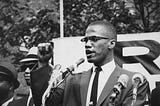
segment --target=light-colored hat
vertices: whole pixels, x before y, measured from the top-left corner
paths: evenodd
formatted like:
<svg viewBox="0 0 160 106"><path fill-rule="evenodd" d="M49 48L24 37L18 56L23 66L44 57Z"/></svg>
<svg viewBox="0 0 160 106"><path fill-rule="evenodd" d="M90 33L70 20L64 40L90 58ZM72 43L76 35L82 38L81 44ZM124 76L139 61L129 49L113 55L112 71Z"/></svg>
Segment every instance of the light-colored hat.
<svg viewBox="0 0 160 106"><path fill-rule="evenodd" d="M38 52L38 48L37 47L34 47L30 48L30 49L27 55L24 59L20 60L21 63L25 62L34 61L38 61L38 54L37 56Z"/></svg>

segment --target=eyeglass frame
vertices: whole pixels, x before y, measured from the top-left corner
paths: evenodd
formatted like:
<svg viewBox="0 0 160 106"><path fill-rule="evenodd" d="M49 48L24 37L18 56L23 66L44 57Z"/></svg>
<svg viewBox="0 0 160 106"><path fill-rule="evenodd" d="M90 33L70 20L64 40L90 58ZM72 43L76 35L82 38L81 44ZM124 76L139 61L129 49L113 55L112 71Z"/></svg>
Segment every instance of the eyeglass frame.
<svg viewBox="0 0 160 106"><path fill-rule="evenodd" d="M110 39L110 38L99 36L88 36L86 37L85 37L80 40L82 42L86 42L84 43L88 42L88 40L92 41L92 42L96 42L102 39ZM95 40L93 40L93 39L94 39Z"/></svg>
<svg viewBox="0 0 160 106"><path fill-rule="evenodd" d="M28 67L31 71L32 70L39 64L36 62L31 62L27 63L23 63L22 67L24 68L24 72Z"/></svg>

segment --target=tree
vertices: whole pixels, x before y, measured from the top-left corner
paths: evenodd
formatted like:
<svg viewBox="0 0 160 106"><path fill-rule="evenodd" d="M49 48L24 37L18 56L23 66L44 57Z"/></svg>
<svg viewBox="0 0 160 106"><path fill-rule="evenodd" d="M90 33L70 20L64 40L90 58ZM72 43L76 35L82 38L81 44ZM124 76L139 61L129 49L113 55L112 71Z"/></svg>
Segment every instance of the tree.
<svg viewBox="0 0 160 106"><path fill-rule="evenodd" d="M160 23L159 25L160 16L159 11L160 13L160 1L158 0L76 0L74 1L70 0L64 1L64 8L65 28L65 36L82 36L84 35L84 31L87 25L91 22L95 20L109 20L116 27L118 34L133 33L147 32L160 31Z"/></svg>
<svg viewBox="0 0 160 106"><path fill-rule="evenodd" d="M137 15L136 20L137 20L137 24L141 23L142 29L140 29L144 32L155 32L160 31L160 1L158 0L133 0L135 10Z"/></svg>
<svg viewBox="0 0 160 106"><path fill-rule="evenodd" d="M0 41L0 58L9 57L13 62L18 63L19 59L21 59L23 55L20 54L18 49L20 45L24 45L25 47L29 48L41 42L47 42L54 38L60 37L59 12L59 0L0 0L0 34L1 32ZM118 34L133 33L147 32L151 32L160 31L160 0L64 0L64 34L66 37L73 36L83 36L86 28L89 23L95 20L109 20L116 27Z"/></svg>
<svg viewBox="0 0 160 106"><path fill-rule="evenodd" d="M21 54L19 50L19 46L23 44L28 48L32 47L34 45L36 46L38 43L43 42L47 42L54 38L59 36L59 16L58 3L53 0L1 0L0 3L0 34L1 32L0 41L0 48L1 46L0 53L0 57L1 59L12 60L13 63L18 64L19 61L24 55Z"/></svg>

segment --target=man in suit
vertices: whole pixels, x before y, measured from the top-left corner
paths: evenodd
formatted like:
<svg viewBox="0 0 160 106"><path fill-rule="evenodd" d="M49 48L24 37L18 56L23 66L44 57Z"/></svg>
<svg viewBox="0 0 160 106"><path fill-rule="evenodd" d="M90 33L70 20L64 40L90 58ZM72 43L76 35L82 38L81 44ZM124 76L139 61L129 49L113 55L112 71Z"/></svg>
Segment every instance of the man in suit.
<svg viewBox="0 0 160 106"><path fill-rule="evenodd" d="M38 46L37 54L38 58L37 64L38 62L37 68L32 70L30 73L31 86L30 86L31 88L33 99L35 106L41 106L42 102L42 98L43 94L47 88L48 86L48 82L50 78L50 76L53 70L53 66L52 65L49 61L50 60L52 60L53 52L53 44L51 43L40 43Z"/></svg>
<svg viewBox="0 0 160 106"><path fill-rule="evenodd" d="M52 48L49 48L50 43L41 43L37 46L39 47L32 47L29 51L26 57L20 61L22 65L21 64L22 70L22 71L26 71L25 72L24 76L27 84L29 87L30 85L29 92L30 90L27 102L27 106L39 106L41 105L41 101L42 95L47 87L48 85L48 81L50 77L51 71L52 73L52 68L49 64L49 61L50 59L53 55Z"/></svg>
<svg viewBox="0 0 160 106"><path fill-rule="evenodd" d="M3 106L21 106L19 105L9 105L12 104L14 102L18 101L22 98L14 98L14 94L15 88L16 90L19 86L19 81L17 79L18 74L15 69L15 68L11 63L7 62L0 62L0 105Z"/></svg>
<svg viewBox="0 0 160 106"><path fill-rule="evenodd" d="M137 96L136 97L136 101L133 102L133 89L132 78L135 73L123 69L116 64L114 58L114 49L116 45L117 40L117 36L116 31L113 25L110 23L106 21L96 21L88 25L85 33L85 37L80 40L85 43L85 48L87 59L89 63L93 63L93 66L88 71L84 71L84 72L72 75L66 78L64 85L61 89L64 89L64 94L63 92L59 93L58 98L63 100L63 106L113 106L111 105L118 106L131 106L131 104L135 106L143 106L147 96L148 95L149 85L148 81L146 80L144 76L143 77L143 83L138 86ZM126 88L124 86L124 89L120 89L120 93L115 96L115 99L113 103L111 101L111 95L114 93L113 88L115 84L116 86L119 79L122 75L127 75ZM46 104L52 104L57 101L57 94L56 96L58 90L55 90L58 88L54 88L54 89L51 93L49 98L46 100Z"/></svg>
<svg viewBox="0 0 160 106"><path fill-rule="evenodd" d="M31 80L30 75L31 71L36 70L38 66L38 53L37 55L38 51L38 48L37 47L34 47L30 48L28 53L26 57L24 59L20 60L21 66L21 71L24 71L24 76L26 83L29 87L29 92L27 96L27 105L25 106L34 106L33 100L32 93L30 86Z"/></svg>

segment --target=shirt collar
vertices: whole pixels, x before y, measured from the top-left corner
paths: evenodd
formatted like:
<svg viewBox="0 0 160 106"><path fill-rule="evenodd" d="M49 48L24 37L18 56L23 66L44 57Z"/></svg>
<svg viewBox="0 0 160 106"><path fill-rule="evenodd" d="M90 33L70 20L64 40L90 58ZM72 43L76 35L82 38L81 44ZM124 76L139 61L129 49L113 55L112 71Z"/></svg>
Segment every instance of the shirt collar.
<svg viewBox="0 0 160 106"><path fill-rule="evenodd" d="M113 60L106 64L102 66L101 67L103 71L108 72L104 70L112 70L112 72L115 68L115 63L114 58Z"/></svg>
<svg viewBox="0 0 160 106"><path fill-rule="evenodd" d="M109 63L102 65L104 66L101 66L103 72L108 73L110 71L104 71L106 70L110 70L112 73L115 68L116 67L114 59L112 61L108 62ZM94 65L93 67L94 71L96 67L98 67Z"/></svg>

